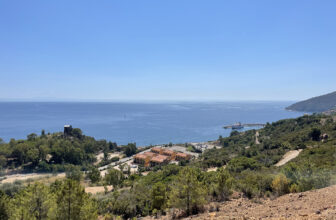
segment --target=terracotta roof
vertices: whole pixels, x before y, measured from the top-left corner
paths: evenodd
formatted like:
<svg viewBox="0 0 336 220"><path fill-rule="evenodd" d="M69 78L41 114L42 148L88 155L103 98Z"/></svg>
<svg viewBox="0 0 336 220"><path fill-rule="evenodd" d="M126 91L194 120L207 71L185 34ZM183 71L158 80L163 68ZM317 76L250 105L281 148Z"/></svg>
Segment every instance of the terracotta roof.
<svg viewBox="0 0 336 220"><path fill-rule="evenodd" d="M180 153L180 152L175 155L178 157L187 157L191 155L184 153Z"/></svg>
<svg viewBox="0 0 336 220"><path fill-rule="evenodd" d="M145 160L147 157L145 154L136 154L134 157L134 158L141 159Z"/></svg>
<svg viewBox="0 0 336 220"><path fill-rule="evenodd" d="M150 149L153 151L161 151L163 149L159 147L154 147Z"/></svg>
<svg viewBox="0 0 336 220"><path fill-rule="evenodd" d="M171 155L175 153L174 151L170 150L165 150L164 149L163 154L166 154Z"/></svg>
<svg viewBox="0 0 336 220"><path fill-rule="evenodd" d="M168 157L163 155L158 155L156 156L151 159L151 162L162 163L168 160Z"/></svg>
<svg viewBox="0 0 336 220"><path fill-rule="evenodd" d="M142 153L145 155L151 157L156 156L156 154L152 152L144 152L146 153Z"/></svg>

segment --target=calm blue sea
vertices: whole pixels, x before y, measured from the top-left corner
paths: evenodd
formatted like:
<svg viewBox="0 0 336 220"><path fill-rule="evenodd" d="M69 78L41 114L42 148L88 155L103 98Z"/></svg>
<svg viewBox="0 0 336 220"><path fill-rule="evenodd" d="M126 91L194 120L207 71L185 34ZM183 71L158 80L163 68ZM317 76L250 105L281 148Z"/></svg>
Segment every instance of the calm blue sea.
<svg viewBox="0 0 336 220"><path fill-rule="evenodd" d="M38 103L28 102L0 102L0 136L3 140L8 141L12 138L19 139L25 138L27 134L34 133L40 134L41 130L44 129L49 132L63 131L64 124L70 124L74 127L81 128L84 134L95 137L97 139L105 139L117 142L119 144L126 144L130 142L136 142L138 146L167 143L171 142L179 143L205 141L217 139L219 135L226 136L232 131L224 130L222 126L236 122L249 123L263 123L276 121L280 119L299 117L301 113L287 111L283 109L291 103L289 102L240 102L184 103L84 103L66 103L56 102L52 103L42 102Z"/></svg>

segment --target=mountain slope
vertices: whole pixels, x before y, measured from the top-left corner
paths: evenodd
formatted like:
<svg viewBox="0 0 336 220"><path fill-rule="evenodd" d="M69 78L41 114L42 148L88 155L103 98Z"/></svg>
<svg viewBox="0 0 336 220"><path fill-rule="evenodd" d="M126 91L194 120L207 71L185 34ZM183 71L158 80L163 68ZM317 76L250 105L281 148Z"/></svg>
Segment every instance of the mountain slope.
<svg viewBox="0 0 336 220"><path fill-rule="evenodd" d="M245 198L234 199L223 203L219 205L219 211L200 214L187 219L199 220L208 219L250 219L291 219L295 220L300 219L334 219L336 212L336 208L335 204L336 200L336 186L334 185L326 188L299 193L294 193L285 195L272 200L273 199L261 199L257 202L254 202Z"/></svg>
<svg viewBox="0 0 336 220"><path fill-rule="evenodd" d="M331 93L324 95L308 99L308 100L301 101L294 104L286 108L288 110L298 111L307 112L322 112L334 109L336 108L336 91Z"/></svg>

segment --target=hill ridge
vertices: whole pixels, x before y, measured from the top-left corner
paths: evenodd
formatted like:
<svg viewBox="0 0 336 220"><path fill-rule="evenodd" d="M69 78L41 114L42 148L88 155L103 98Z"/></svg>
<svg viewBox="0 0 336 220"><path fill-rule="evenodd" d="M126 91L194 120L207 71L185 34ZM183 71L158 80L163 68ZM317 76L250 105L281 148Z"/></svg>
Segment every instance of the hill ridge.
<svg viewBox="0 0 336 220"><path fill-rule="evenodd" d="M298 111L305 112L323 112L331 110L336 109L336 91L323 95L317 96L306 100L295 103L291 105L286 108L288 110Z"/></svg>

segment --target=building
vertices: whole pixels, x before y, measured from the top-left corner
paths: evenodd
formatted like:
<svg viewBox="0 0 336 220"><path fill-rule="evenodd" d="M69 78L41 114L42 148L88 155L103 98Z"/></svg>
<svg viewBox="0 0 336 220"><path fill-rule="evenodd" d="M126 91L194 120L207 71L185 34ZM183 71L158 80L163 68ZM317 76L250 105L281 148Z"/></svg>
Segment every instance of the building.
<svg viewBox="0 0 336 220"><path fill-rule="evenodd" d="M179 161L186 160L190 160L191 159L191 155L184 153L180 153L180 152L176 154L176 160Z"/></svg>
<svg viewBox="0 0 336 220"><path fill-rule="evenodd" d="M176 152L171 150L164 149L162 152L162 155L168 156L170 160L175 160L175 158Z"/></svg>
<svg viewBox="0 0 336 220"><path fill-rule="evenodd" d="M72 126L70 125L64 125L64 136L71 136L72 130Z"/></svg>
<svg viewBox="0 0 336 220"><path fill-rule="evenodd" d="M146 165L149 164L150 159L155 156L156 156L156 154L152 152L146 152L144 153L140 153L136 154L133 158L134 159L134 163Z"/></svg>
<svg viewBox="0 0 336 220"><path fill-rule="evenodd" d="M146 158L148 157L144 154L136 154L133 158L134 163L141 164L145 164Z"/></svg>
<svg viewBox="0 0 336 220"><path fill-rule="evenodd" d="M133 162L135 163L144 165L146 167L151 166L151 167L159 165L167 164L171 161L183 161L190 160L192 155L184 153L181 153L171 150L158 147L154 147L150 149L152 150L144 153L140 153L136 154L133 158Z"/></svg>
<svg viewBox="0 0 336 220"><path fill-rule="evenodd" d="M169 162L170 161L168 156L162 155L157 155L150 159L150 166L153 166L151 167L159 165L168 164Z"/></svg>
<svg viewBox="0 0 336 220"><path fill-rule="evenodd" d="M159 154L161 154L163 150L161 147L153 147L152 149L151 147L151 152Z"/></svg>

